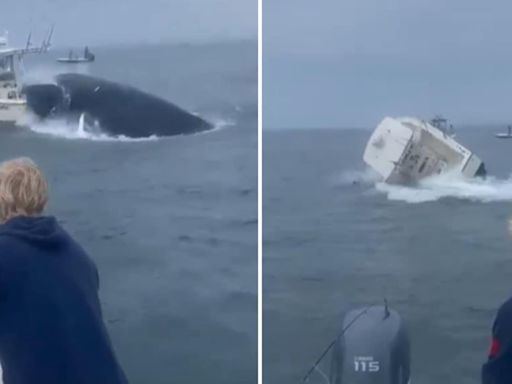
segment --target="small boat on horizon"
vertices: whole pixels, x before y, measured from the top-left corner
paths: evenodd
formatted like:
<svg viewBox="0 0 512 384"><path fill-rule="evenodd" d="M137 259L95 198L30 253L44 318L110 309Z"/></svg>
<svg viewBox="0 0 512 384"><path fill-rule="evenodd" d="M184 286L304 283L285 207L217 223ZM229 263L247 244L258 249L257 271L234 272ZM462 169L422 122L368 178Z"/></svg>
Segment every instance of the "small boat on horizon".
<svg viewBox="0 0 512 384"><path fill-rule="evenodd" d="M507 132L505 133L496 133L495 136L497 138L503 139L507 139L512 138L512 127L510 124L507 128Z"/></svg>
<svg viewBox="0 0 512 384"><path fill-rule="evenodd" d="M90 52L89 48L86 46L84 50L84 54L83 57L79 57L74 54L72 49L70 51L68 57L62 57L57 59L57 62L62 63L74 64L81 63L87 63L94 62L95 60L95 56L94 54Z"/></svg>

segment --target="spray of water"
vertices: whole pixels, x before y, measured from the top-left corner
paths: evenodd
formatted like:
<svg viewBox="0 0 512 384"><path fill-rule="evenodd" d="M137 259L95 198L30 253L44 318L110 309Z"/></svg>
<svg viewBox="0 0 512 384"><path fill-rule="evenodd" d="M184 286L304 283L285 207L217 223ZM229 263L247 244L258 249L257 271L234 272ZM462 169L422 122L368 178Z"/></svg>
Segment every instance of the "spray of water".
<svg viewBox="0 0 512 384"><path fill-rule="evenodd" d="M86 129L82 116L78 122L74 121L69 121L65 119L55 119L41 120L31 115L27 115L22 123L24 125L29 127L31 131L41 134L63 139L74 140L107 141L135 142L159 140L157 136L152 136L145 138L131 138L123 135L115 136L111 136L99 131L91 132Z"/></svg>
<svg viewBox="0 0 512 384"><path fill-rule="evenodd" d="M500 179L489 175L486 179L474 178L468 179L455 174L445 174L425 179L415 185L408 186L398 185L391 185L380 181L379 176L369 169L362 171L347 171L342 174L338 181L345 185L350 185L355 184L364 185L375 190L379 193L384 194L386 198L392 201L401 201L412 204L422 203L435 201L446 198L483 202L512 201L512 176L506 179Z"/></svg>
<svg viewBox="0 0 512 384"><path fill-rule="evenodd" d="M207 120L215 127L211 130L198 133L201 134L207 134L227 128L232 127L236 125L236 123L234 120L226 119L219 117L215 117Z"/></svg>
<svg viewBox="0 0 512 384"><path fill-rule="evenodd" d="M447 174L423 180L417 186L411 187L399 186L382 183L376 183L376 189L385 194L391 200L403 201L409 203L419 203L439 200L445 198L454 198L465 200L484 202L512 201L512 178L504 179L500 179L490 176L485 179L475 178L471 180L463 177Z"/></svg>
<svg viewBox="0 0 512 384"><path fill-rule="evenodd" d="M376 189L386 195L388 199L392 200L403 201L409 203L418 203L434 201L444 198L455 198L459 199L483 202L508 201L512 201L512 178L504 179L498 179L494 177L489 177L485 180L479 179L463 179L446 175L422 181L417 186L411 187L399 186L382 183L376 183Z"/></svg>
<svg viewBox="0 0 512 384"><path fill-rule="evenodd" d="M41 120L31 114L27 114L21 124L27 126L34 132L63 139L74 140L109 141L131 142L154 141L160 138L155 135L144 138L131 138L123 135L113 136L107 134L98 129L90 130L85 122L83 114L77 121L72 121L64 119L53 119ZM213 122L215 127L213 130L204 132L205 134L225 128L234 125L234 122L219 119Z"/></svg>

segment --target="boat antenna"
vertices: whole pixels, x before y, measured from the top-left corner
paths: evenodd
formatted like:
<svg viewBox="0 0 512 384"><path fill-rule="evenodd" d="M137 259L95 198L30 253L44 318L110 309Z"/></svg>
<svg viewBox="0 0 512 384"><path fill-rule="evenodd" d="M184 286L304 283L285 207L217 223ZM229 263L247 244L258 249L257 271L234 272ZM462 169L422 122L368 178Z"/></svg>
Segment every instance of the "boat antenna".
<svg viewBox="0 0 512 384"><path fill-rule="evenodd" d="M32 44L31 42L32 32L30 32L27 39L25 50L29 50L29 48L30 48Z"/></svg>
<svg viewBox="0 0 512 384"><path fill-rule="evenodd" d="M312 373L316 370L318 366L327 354L332 348L336 343L354 323L362 316L367 313L370 307L366 307L359 312L341 331L329 345L325 349L318 359L316 361L309 371L307 372L302 381L304 384L308 381Z"/></svg>
<svg viewBox="0 0 512 384"><path fill-rule="evenodd" d="M52 39L55 25L52 25L48 32L46 39L42 42L40 50L40 53L44 53L45 52L51 47L52 43Z"/></svg>

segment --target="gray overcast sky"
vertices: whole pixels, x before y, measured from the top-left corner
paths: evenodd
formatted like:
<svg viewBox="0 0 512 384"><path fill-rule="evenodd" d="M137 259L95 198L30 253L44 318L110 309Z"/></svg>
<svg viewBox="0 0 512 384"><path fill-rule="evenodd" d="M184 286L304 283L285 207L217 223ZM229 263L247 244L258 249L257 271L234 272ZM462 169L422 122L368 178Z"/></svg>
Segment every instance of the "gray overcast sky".
<svg viewBox="0 0 512 384"><path fill-rule="evenodd" d="M287 127L344 126L374 127L384 115L414 115L425 117L440 113L458 123L512 122L512 2L504 0L485 1L472 0L266 0L264 8L264 127Z"/></svg>
<svg viewBox="0 0 512 384"><path fill-rule="evenodd" d="M138 42L211 41L252 38L257 38L257 0L2 0L0 18L0 30L8 29L11 40L22 44L30 29L34 31L34 39L39 39L49 24L56 23L55 43L60 45L124 43L132 41Z"/></svg>

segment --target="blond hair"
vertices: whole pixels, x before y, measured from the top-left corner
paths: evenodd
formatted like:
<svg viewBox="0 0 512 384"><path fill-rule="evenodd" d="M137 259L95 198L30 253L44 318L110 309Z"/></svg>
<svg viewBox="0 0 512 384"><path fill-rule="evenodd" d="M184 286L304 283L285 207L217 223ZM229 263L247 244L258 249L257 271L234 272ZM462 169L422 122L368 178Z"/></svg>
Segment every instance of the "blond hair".
<svg viewBox="0 0 512 384"><path fill-rule="evenodd" d="M18 158L0 163L0 222L4 222L16 216L36 216L42 213L46 206L48 199L48 187L47 182L42 172L32 160L28 158Z"/></svg>

